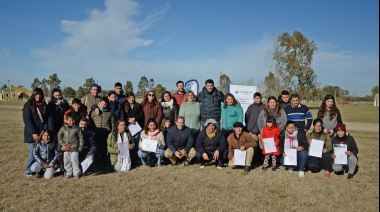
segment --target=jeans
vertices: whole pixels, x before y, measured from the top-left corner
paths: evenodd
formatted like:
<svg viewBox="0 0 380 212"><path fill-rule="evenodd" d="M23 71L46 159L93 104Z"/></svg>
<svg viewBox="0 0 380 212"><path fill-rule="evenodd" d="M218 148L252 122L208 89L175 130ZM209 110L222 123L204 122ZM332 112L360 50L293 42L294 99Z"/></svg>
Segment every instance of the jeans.
<svg viewBox="0 0 380 212"><path fill-rule="evenodd" d="M157 159L157 165L160 166L161 164L161 160L163 159L164 155L164 149L158 149L155 153L151 152L143 151L138 151L138 156L140 157L142 165L146 165L147 163L147 157L149 153L149 156Z"/></svg>
<svg viewBox="0 0 380 212"><path fill-rule="evenodd" d="M28 174L32 174L31 166L32 166L34 162L33 152L34 146L33 148L33 143L29 143L29 151L30 149L29 153L26 166L25 173Z"/></svg>
<svg viewBox="0 0 380 212"><path fill-rule="evenodd" d="M307 150L304 150L297 152L297 164L298 164L297 166L299 171L304 171L305 168L307 164L308 158L308 152ZM284 165L284 157L281 157L280 160L280 164L283 165Z"/></svg>
<svg viewBox="0 0 380 212"><path fill-rule="evenodd" d="M53 178L55 170L54 167L49 168L45 169L44 176L45 179L49 179ZM34 172L40 172L42 170L43 172L43 166L37 162L34 162L32 166L31 165L31 170Z"/></svg>

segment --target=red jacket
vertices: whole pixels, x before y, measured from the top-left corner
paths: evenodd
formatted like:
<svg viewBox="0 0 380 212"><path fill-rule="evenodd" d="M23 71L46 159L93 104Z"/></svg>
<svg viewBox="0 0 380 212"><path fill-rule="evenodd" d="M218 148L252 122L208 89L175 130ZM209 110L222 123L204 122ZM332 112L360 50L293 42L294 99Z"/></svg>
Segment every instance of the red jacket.
<svg viewBox="0 0 380 212"><path fill-rule="evenodd" d="M279 145L280 143L279 137L280 133L280 131L277 126L278 125L275 125L271 127L270 128L266 126L264 127L261 135L260 142L262 142L262 139L269 138L273 137L274 138L274 142L277 144L276 149L278 151L271 153L265 153L265 150L263 146L262 153L263 154L275 155L279 155L281 154Z"/></svg>

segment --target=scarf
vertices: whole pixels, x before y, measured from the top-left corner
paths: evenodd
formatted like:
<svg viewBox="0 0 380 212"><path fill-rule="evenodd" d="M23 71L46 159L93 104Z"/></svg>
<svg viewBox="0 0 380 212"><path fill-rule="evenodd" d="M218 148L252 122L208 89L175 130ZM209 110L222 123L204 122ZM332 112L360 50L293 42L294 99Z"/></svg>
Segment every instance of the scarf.
<svg viewBox="0 0 380 212"><path fill-rule="evenodd" d="M215 130L212 132L208 132L207 128L206 131L207 136L211 139L214 138L216 134L216 130Z"/></svg>
<svg viewBox="0 0 380 212"><path fill-rule="evenodd" d="M298 141L297 137L298 131L294 131L293 134L289 134L286 130L285 133L285 139L284 148L288 148L289 149L298 147Z"/></svg>
<svg viewBox="0 0 380 212"><path fill-rule="evenodd" d="M41 107L43 105L42 101L38 102L39 101L35 101L35 106L37 106Z"/></svg>
<svg viewBox="0 0 380 212"><path fill-rule="evenodd" d="M121 171L123 171L125 172L131 169L131 160L129 155L127 158L118 158L118 162L122 163L121 164ZM126 132L125 131L121 137L121 133L118 133L117 142L118 143L122 143L126 142L129 143L128 137Z"/></svg>
<svg viewBox="0 0 380 212"><path fill-rule="evenodd" d="M159 129L156 129L156 130L152 132L148 131L148 136L149 136L151 140L156 140L158 133L160 132Z"/></svg>
<svg viewBox="0 0 380 212"><path fill-rule="evenodd" d="M173 99L172 99L168 102L161 102L162 107L169 107L171 110L173 107Z"/></svg>

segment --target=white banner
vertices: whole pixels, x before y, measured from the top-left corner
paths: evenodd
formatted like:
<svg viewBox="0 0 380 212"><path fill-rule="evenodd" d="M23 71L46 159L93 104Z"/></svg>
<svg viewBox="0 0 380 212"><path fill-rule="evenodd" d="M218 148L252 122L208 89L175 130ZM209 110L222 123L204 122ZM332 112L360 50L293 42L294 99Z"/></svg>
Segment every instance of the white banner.
<svg viewBox="0 0 380 212"><path fill-rule="evenodd" d="M254 86L236 85L229 85L228 90L228 92L233 94L237 101L239 101L241 106L243 109L243 123L245 119L244 117L247 109L254 101L253 100L253 96L255 92L258 92L258 86Z"/></svg>

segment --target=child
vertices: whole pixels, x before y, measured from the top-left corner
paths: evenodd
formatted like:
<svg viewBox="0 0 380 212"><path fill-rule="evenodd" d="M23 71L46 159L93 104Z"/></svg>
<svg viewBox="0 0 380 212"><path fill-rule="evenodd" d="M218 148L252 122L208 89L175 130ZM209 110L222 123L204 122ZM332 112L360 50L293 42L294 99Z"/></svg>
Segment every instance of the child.
<svg viewBox="0 0 380 212"><path fill-rule="evenodd" d="M46 129L43 129L39 137L40 141L39 143L35 143L35 147L33 151L33 155L34 159L36 162L33 163L31 167L32 172L36 172L37 173L36 178L41 178L43 173L45 178L45 179L49 179L53 178L54 174L55 171L54 166L56 162L56 155L57 153L56 144L52 139L51 141L52 136L51 132ZM45 169L45 174L43 170L43 169Z"/></svg>
<svg viewBox="0 0 380 212"><path fill-rule="evenodd" d="M81 100L79 98L75 98L72 100L72 104L69 110L67 110L64 114L64 118L65 118L67 114L71 114L74 117L75 123L79 123L80 119L84 117L88 118L87 113L87 108L86 106L81 104Z"/></svg>
<svg viewBox="0 0 380 212"><path fill-rule="evenodd" d="M168 129L172 127L172 125L171 120L168 118L163 118L160 128L161 132L163 132L165 141L166 139L168 130L170 130Z"/></svg>
<svg viewBox="0 0 380 212"><path fill-rule="evenodd" d="M279 139L280 131L277 126L276 121L276 119L272 116L268 116L267 120L266 121L266 126L263 128L262 133L260 140L262 146L264 146L263 144L263 139L268 138L273 138L276 148L276 152L271 152L269 153L265 152L265 148L263 147L263 148L262 151L263 155L265 155L264 161L262 169L264 171L266 171L268 166L269 166L269 160L271 156L272 158L272 171L276 171L276 156L280 155L279 143L280 143Z"/></svg>
<svg viewBox="0 0 380 212"><path fill-rule="evenodd" d="M280 150L283 156L280 160L280 164L284 164L284 157L286 157L286 155L284 151L286 149L296 149L297 151L297 162L299 170L299 177L304 177L304 170L306 166L308 158L308 141L307 141L305 133L298 133L297 128L296 130L295 122L291 120L289 120L286 124L285 133L280 136ZM288 171L292 172L294 168L293 166L288 166Z"/></svg>
<svg viewBox="0 0 380 212"><path fill-rule="evenodd" d="M82 149L84 144L83 136L79 127L75 125L75 120L71 114L67 114L65 119L67 123L63 126L62 126L58 134L59 147L64 153L64 164L66 172L65 178L69 178L73 176L78 179L81 173L79 165L79 153Z"/></svg>

